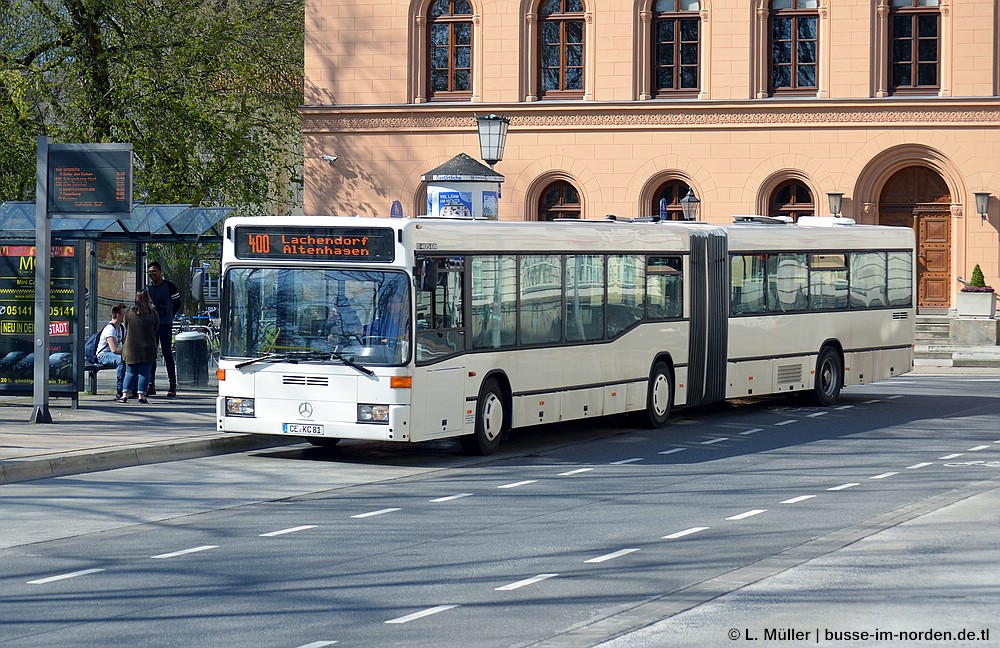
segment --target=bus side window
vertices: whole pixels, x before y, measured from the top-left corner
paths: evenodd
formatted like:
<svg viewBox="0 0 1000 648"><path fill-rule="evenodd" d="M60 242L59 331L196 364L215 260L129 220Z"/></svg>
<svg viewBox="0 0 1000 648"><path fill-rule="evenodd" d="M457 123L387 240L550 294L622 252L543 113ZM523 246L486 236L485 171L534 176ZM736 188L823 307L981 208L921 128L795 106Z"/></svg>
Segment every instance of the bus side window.
<svg viewBox="0 0 1000 648"><path fill-rule="evenodd" d="M646 306L648 319L664 319L681 317L683 312L683 288L682 261L680 257L649 257L647 263L647 273Z"/></svg>

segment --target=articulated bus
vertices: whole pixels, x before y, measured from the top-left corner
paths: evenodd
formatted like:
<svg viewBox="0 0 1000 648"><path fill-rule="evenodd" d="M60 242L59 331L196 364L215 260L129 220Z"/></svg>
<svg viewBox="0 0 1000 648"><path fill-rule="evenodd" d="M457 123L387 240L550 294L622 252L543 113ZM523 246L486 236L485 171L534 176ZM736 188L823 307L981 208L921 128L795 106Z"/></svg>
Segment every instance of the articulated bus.
<svg viewBox="0 0 1000 648"><path fill-rule="evenodd" d="M851 224L850 219L800 218L796 225L747 216L730 225L628 220L542 222L336 217L266 217L227 219L223 251L222 332L217 423L219 431L297 436L323 447L347 439L411 442L456 437L468 454L491 454L510 429L562 421L630 413L650 427L664 427L674 406L696 406L732 398L798 392L823 407L836 403L842 387L882 380L911 370L914 326L914 237L911 229Z"/></svg>

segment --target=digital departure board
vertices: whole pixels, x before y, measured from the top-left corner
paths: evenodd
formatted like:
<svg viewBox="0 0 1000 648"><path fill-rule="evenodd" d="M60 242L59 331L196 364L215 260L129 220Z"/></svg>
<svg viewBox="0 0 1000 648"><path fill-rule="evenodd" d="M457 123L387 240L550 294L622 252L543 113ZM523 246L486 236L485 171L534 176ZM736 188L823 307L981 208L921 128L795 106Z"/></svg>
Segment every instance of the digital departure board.
<svg viewBox="0 0 1000 648"><path fill-rule="evenodd" d="M394 258L394 230L389 228L345 227L313 227L239 226L235 229L235 253L237 257L247 259L302 260L361 262L392 262Z"/></svg>
<svg viewBox="0 0 1000 648"><path fill-rule="evenodd" d="M131 145L99 145L50 145L48 156L48 210L54 217L63 214L126 214L132 211L132 154Z"/></svg>

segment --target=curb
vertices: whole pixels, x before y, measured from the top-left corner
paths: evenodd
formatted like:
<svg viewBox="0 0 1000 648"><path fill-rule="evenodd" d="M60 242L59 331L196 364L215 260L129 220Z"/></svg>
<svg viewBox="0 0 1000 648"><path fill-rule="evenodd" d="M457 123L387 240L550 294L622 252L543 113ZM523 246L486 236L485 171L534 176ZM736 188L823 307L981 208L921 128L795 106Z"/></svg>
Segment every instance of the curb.
<svg viewBox="0 0 1000 648"><path fill-rule="evenodd" d="M220 436L184 441L145 444L129 447L105 450L89 451L43 458L0 462L0 484L22 482L48 478L190 459L300 443L298 439L276 436L239 434L228 436Z"/></svg>

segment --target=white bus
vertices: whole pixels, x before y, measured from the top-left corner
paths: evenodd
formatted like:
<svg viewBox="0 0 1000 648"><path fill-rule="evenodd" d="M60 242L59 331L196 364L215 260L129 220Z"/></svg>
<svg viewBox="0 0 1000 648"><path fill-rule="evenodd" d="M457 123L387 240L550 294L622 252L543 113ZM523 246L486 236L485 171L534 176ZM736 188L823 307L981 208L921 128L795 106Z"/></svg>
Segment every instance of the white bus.
<svg viewBox="0 0 1000 648"><path fill-rule="evenodd" d="M511 428L633 412L649 426L664 426L674 406L694 406L737 397L800 391L822 406L835 403L843 386L873 382L911 370L914 323L914 236L910 229L853 225L847 219L805 218L793 225L756 218L726 226L693 223L612 221L527 222L319 217L231 218L224 224L222 332L217 421L219 431L299 436L317 445L331 445L343 438L409 442L457 437L467 453L490 454Z"/></svg>

